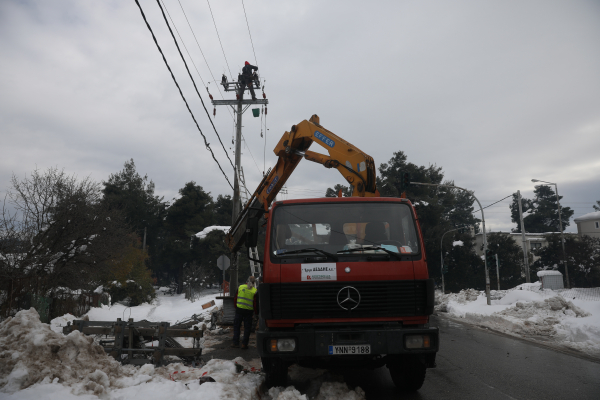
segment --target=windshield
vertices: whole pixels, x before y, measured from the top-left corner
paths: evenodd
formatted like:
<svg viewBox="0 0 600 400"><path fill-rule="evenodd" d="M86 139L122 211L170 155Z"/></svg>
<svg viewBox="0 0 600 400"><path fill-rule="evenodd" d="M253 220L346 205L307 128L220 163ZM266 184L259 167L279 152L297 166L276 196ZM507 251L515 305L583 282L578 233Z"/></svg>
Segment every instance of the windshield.
<svg viewBox="0 0 600 400"><path fill-rule="evenodd" d="M339 255L354 255L368 253L378 253L385 254L391 252L410 255L419 252L419 244L410 207L406 204L392 203L356 202L358 203L329 203L280 206L275 210L273 218L271 248L272 254L280 256L303 249L316 249Z"/></svg>

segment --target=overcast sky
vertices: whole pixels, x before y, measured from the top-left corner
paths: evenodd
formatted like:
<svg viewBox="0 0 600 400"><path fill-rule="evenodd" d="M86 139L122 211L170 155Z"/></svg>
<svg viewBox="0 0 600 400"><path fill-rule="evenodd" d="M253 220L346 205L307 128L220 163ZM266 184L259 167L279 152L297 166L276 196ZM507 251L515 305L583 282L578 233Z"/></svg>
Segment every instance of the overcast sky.
<svg viewBox="0 0 600 400"><path fill-rule="evenodd" d="M285 130L316 113L321 117L321 124L373 157L378 165L389 160L395 151L404 150L410 162L420 165L438 164L455 184L473 190L484 206L520 190L525 197L532 197L534 178L558 183L564 206L574 208L576 217L590 212L600 193L600 1L268 1L244 0L255 51L254 55L241 0L214 0L210 1L222 48L206 1L180 0L198 41L197 45L177 0L163 0L202 78L187 59L208 109L213 115L205 84L217 100L221 98L210 71L218 81L223 73L236 76L246 60L258 66L269 101L266 142L261 136L261 118L253 118L249 109L244 115L242 163L249 191L253 191L262 176L266 146L266 169L277 162L272 150ZM135 1L1 1L0 6L0 192L6 192L12 174L22 177L34 169L58 166L67 172L101 181L122 169L125 161L133 157L138 171L155 181L157 193L170 201L187 181L194 181L215 196L232 192L206 148L145 25ZM231 181L233 172L187 75L155 1L140 0L142 6L204 134ZM288 182L288 198L321 197L327 188L346 181L335 171L303 160ZM486 225L495 231L513 228L507 200L486 210ZM232 159L233 119L224 106L218 108L214 122ZM573 221L568 231L576 231Z"/></svg>

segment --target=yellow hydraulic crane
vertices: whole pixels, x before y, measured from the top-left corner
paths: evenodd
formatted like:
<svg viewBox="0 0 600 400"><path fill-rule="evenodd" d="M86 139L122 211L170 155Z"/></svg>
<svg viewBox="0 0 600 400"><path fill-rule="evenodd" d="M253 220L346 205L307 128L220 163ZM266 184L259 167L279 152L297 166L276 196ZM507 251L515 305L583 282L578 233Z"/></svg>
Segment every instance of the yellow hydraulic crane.
<svg viewBox="0 0 600 400"><path fill-rule="evenodd" d="M356 147L320 125L319 117L315 114L308 121L304 120L297 125L293 125L290 132L285 132L273 152L278 156L277 164L265 176L227 234L227 243L232 252L237 251L245 241L247 231L256 233L257 229L247 229L247 227L256 225L259 219L268 209L277 194L291 175L302 158L321 164L327 168L335 168L341 173L352 188L352 197L381 197L376 187L376 171L373 158L366 154ZM314 141L328 151L329 156L308 150Z"/></svg>

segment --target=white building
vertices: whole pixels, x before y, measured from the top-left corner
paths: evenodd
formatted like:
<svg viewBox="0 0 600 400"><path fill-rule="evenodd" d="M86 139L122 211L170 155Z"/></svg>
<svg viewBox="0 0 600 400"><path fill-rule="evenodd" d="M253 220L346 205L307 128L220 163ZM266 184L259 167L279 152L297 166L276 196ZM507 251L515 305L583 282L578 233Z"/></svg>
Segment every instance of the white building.
<svg viewBox="0 0 600 400"><path fill-rule="evenodd" d="M600 238L600 210L595 212L589 213L579 217L575 218L574 221L577 225L578 236L586 235L592 237Z"/></svg>

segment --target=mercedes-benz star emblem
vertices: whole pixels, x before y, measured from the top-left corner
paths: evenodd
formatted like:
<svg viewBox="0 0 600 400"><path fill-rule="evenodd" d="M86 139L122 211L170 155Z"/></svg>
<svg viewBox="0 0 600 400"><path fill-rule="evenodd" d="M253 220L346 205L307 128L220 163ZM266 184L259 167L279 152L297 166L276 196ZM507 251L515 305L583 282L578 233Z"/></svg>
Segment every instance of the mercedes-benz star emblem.
<svg viewBox="0 0 600 400"><path fill-rule="evenodd" d="M350 286L346 286L339 290L337 296L337 300L338 304L342 309L347 310L353 310L359 305L361 298L359 291L355 288Z"/></svg>

